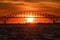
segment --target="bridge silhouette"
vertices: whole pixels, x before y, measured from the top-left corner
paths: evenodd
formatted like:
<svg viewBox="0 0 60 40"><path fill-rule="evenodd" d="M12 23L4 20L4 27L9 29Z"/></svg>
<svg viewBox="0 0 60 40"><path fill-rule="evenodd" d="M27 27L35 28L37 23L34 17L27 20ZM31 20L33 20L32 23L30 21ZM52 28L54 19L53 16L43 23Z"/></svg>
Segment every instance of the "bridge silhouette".
<svg viewBox="0 0 60 40"><path fill-rule="evenodd" d="M33 16L33 14L39 15L37 14L41 15L41 16L33 17L36 18L47 18L53 21L53 23L59 23L60 19L60 16L56 16L51 14L49 14L46 12L34 11L19 11L21 12L12 13L8 15L4 16L0 16L0 18L3 22L3 24L8 24L6 23L8 19L9 20L10 18L28 18L26 17L22 17L22 13L23 14L28 13L30 14L31 12ZM21 16L21 17L19 17L20 14ZM42 15L44 17L41 17ZM17 14L18 16L16 16Z"/></svg>

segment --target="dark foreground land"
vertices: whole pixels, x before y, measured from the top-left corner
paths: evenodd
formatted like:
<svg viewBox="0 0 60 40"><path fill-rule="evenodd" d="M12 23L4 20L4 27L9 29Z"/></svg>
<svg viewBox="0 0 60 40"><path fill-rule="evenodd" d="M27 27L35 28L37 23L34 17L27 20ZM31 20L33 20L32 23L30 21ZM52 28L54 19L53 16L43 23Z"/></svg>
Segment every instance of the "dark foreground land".
<svg viewBox="0 0 60 40"><path fill-rule="evenodd" d="M34 24L36 25L32 24L0 24L0 40L60 40L60 24L54 23L56 24Z"/></svg>

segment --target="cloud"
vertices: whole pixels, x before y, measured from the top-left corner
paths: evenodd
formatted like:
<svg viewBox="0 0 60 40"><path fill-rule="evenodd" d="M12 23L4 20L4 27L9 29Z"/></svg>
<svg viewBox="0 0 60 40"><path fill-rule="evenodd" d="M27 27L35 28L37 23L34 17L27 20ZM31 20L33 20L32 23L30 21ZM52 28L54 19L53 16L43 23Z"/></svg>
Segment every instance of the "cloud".
<svg viewBox="0 0 60 40"><path fill-rule="evenodd" d="M12 13L16 10L13 4L9 3L4 3L0 2L0 16L2 16L7 15Z"/></svg>
<svg viewBox="0 0 60 40"><path fill-rule="evenodd" d="M9 1L20 2L20 1L25 2L33 2L31 3L38 2L44 1L47 2L45 1L54 2L60 2L60 0L0 0L1 1Z"/></svg>
<svg viewBox="0 0 60 40"><path fill-rule="evenodd" d="M14 8L12 4L8 3L4 3L0 2L0 10L6 9L4 10L9 9L10 9Z"/></svg>

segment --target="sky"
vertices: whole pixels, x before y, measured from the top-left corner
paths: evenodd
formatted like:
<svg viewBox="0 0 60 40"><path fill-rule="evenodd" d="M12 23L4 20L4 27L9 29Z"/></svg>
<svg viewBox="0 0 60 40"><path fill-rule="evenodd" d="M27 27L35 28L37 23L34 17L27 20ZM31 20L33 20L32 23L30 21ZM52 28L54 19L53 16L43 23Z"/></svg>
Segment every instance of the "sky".
<svg viewBox="0 0 60 40"><path fill-rule="evenodd" d="M11 0L9 1L8 0L4 0L2 2L0 2L0 16L7 16L8 15L9 16L10 14L13 14L13 13L16 14L16 12L20 12L20 11L27 11L27 10L30 10L30 11L32 10L32 11L40 11L42 13L44 12L44 13L47 13L47 14L54 15L54 16L59 16L60 17L60 3L59 3L59 0L56 0L56 2L53 0L48 1L48 0L18 0L18 1L14 1L14 0L11 1ZM5 3L4 1L6 1ZM1 0L0 0L1 1ZM49 20L49 19L48 20Z"/></svg>
<svg viewBox="0 0 60 40"><path fill-rule="evenodd" d="M57 3L59 0L50 0L49 2L48 0L18 0L18 2L14 0L10 0L11 2L9 2L9 0L2 0L2 1L7 1L7 2L0 2L0 10L1 10L1 12L0 13L2 13L2 11L5 11L4 16L6 12L10 12L11 11L11 12L17 11L17 10L22 9L24 10L24 9L28 9L30 7L37 10L43 10L48 12L52 12L53 14L60 16L60 11L59 11L60 10L60 3ZM12 1L15 1L15 2L12 2ZM56 1L55 3L54 1ZM0 0L1 1L1 0ZM28 8L27 7L28 7ZM9 13L10 14L10 13Z"/></svg>
<svg viewBox="0 0 60 40"><path fill-rule="evenodd" d="M0 0L1 1L19 1L30 2L35 2L46 1L50 1L53 2L51 1L56 2L60 2L60 0Z"/></svg>

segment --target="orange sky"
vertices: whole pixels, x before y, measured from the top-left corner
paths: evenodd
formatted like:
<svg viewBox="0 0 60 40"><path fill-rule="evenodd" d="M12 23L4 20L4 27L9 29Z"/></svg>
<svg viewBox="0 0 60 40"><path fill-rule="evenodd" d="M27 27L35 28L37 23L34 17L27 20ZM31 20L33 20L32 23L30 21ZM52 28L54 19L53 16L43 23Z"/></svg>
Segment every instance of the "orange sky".
<svg viewBox="0 0 60 40"><path fill-rule="evenodd" d="M56 16L60 16L60 10L59 12L60 8L60 4L59 3L51 2L42 2L34 3L22 2L9 2L11 3L5 2L0 2L0 16L6 16L14 13L15 14L20 13L20 11L40 11L42 14L44 12L45 13ZM38 18L34 20L38 23L40 23L38 22L44 23L42 22L49 23L53 21L48 18ZM8 20L7 23L24 23L22 21L26 20L24 19L22 20L17 18L15 19L16 18L12 19L12 18ZM38 15L41 16L43 15ZM34 12L33 14L35 14ZM23 14L24 14L24 13L23 12ZM30 14L31 14L31 13L30 12ZM18 16L19 16L19 15L18 14ZM13 20L14 20L14 21L13 22Z"/></svg>

